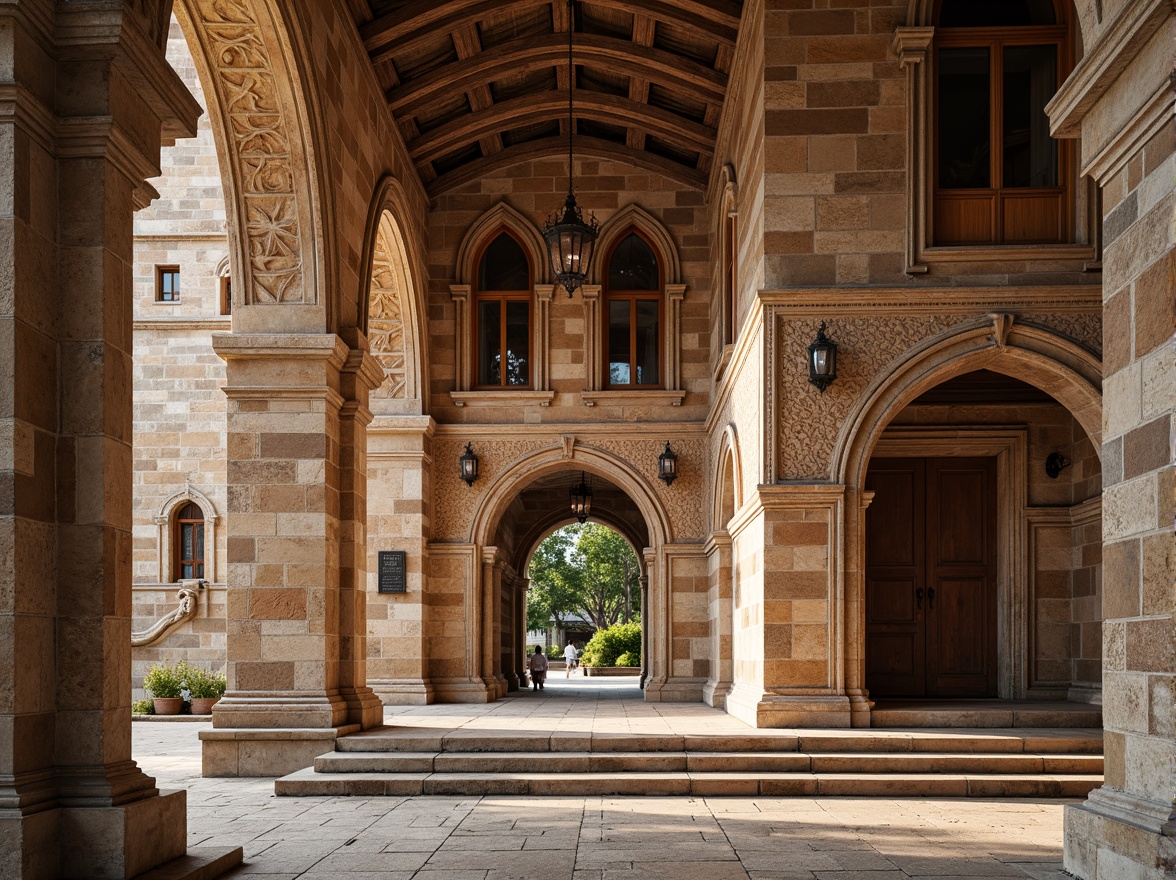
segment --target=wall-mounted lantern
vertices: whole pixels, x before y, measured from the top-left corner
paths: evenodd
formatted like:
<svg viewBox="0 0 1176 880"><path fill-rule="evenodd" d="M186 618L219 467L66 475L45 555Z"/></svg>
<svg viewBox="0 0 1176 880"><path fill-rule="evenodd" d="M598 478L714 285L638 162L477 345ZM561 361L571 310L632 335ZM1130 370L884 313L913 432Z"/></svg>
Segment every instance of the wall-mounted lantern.
<svg viewBox="0 0 1176 880"><path fill-rule="evenodd" d="M825 335L826 323L822 321L815 339L807 348L809 365L809 380L812 384L816 385L822 394L828 386L836 377L837 345Z"/></svg>
<svg viewBox="0 0 1176 880"><path fill-rule="evenodd" d="M658 462L658 478L664 481L668 486L671 485L678 475L677 471L678 457L671 449L669 442L667 441L663 452L659 455Z"/></svg>
<svg viewBox="0 0 1176 880"><path fill-rule="evenodd" d="M476 454L473 452L471 444L467 442L465 452L459 457L459 474L461 479L466 482L468 486L472 486L478 477L479 469L479 460Z"/></svg>
<svg viewBox="0 0 1176 880"><path fill-rule="evenodd" d="M582 524L587 520L591 513L592 495L591 487L586 481L584 472L582 472L580 481L570 488L570 497L571 509L578 522Z"/></svg>
<svg viewBox="0 0 1176 880"><path fill-rule="evenodd" d="M1070 466L1073 463L1060 452L1053 452L1047 458L1045 462L1045 469L1047 476L1055 480L1065 468Z"/></svg>

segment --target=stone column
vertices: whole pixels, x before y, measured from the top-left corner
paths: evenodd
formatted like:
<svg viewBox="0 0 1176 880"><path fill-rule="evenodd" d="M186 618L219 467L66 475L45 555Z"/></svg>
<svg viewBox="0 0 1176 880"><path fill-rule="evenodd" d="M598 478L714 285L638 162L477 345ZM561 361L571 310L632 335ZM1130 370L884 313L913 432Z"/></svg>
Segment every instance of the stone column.
<svg viewBox="0 0 1176 880"><path fill-rule="evenodd" d="M723 531L713 533L705 549L708 556L709 577L708 610L710 645L710 673L703 692L704 702L719 709L725 706L726 697L733 684L732 635L732 569L731 558L732 542L729 534Z"/></svg>
<svg viewBox="0 0 1176 880"><path fill-rule="evenodd" d="M507 686L502 673L500 650L502 627L502 577L503 562L497 547L483 547L481 584L482 592L481 640L481 676L486 685L490 701L505 695Z"/></svg>
<svg viewBox="0 0 1176 880"><path fill-rule="evenodd" d="M642 622L642 664L639 684L643 691L649 690L648 686L653 675L653 649L654 641L651 631L654 626L654 613L650 603L650 573L656 557L655 551L651 548L645 548L642 555L642 572L639 578ZM665 673L661 671L659 682L664 681Z"/></svg>
<svg viewBox="0 0 1176 880"><path fill-rule="evenodd" d="M1142 0L1115 9L1096 39L1091 39L1081 64L1048 106L1054 136L1081 136L1082 175L1091 175L1102 186L1103 232L1103 500L1102 662L1105 781L1083 804L1065 807L1065 870L1087 880L1170 878L1176 862L1176 643L1176 456L1173 451L1176 408L1176 227L1176 196L1172 184L1176 155L1171 72L1176 62L1176 14L1170 3Z"/></svg>
<svg viewBox="0 0 1176 880"><path fill-rule="evenodd" d="M334 736L380 723L379 702L363 682L366 609L358 588L363 567L364 476L358 472L364 463L367 388L379 378L364 356L355 355L338 336L309 334L252 335L216 334L213 347L227 363L228 523L227 644L229 691L213 710L214 730L202 732L205 776L281 775L309 765L316 755L332 748Z"/></svg>
<svg viewBox="0 0 1176 880"><path fill-rule="evenodd" d="M122 3L67 4L0 3L0 398L4 456L0 460L0 793L0 876L7 878L123 878L138 874L186 853L185 793L161 793L131 758L130 687L131 646L132 214L154 195L144 179L157 175L161 140L194 135L199 108L164 59L160 29Z"/></svg>

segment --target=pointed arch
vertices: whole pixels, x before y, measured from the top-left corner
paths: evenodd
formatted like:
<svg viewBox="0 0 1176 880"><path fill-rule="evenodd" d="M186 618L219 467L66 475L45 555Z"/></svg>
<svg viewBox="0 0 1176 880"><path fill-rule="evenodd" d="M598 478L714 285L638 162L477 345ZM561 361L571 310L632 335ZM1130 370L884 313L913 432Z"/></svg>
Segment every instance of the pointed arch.
<svg viewBox="0 0 1176 880"><path fill-rule="evenodd" d="M421 259L412 253L404 233L407 197L399 181L387 174L378 183L370 206L361 261L361 289L359 299L363 305L362 328L371 352L384 372L384 381L373 393L373 398L415 402L397 405L418 415L424 409L422 365L427 361L424 349L427 337L422 322L424 313Z"/></svg>
<svg viewBox="0 0 1176 880"><path fill-rule="evenodd" d="M535 284L546 283L549 275L549 267L543 240L538 230L530 220L505 202L500 202L480 216L468 229L457 251L456 268L457 284L462 285L472 285L477 273L476 261L482 248L491 238L504 228L510 231L523 247L533 267Z"/></svg>
<svg viewBox="0 0 1176 880"><path fill-rule="evenodd" d="M712 498L712 531L726 530L729 522L734 515L743 506L743 472L737 432L733 424L729 424L724 430L720 441L719 452L714 472L714 482Z"/></svg>
<svg viewBox="0 0 1176 880"><path fill-rule="evenodd" d="M667 287L681 284L681 264L677 247L665 226L655 217L636 203L631 203L615 214L602 225L596 245L595 253L601 258L594 259L591 273L594 284L603 284L607 270L603 265L603 255L607 254L623 235L631 229L637 229L653 246L662 265Z"/></svg>

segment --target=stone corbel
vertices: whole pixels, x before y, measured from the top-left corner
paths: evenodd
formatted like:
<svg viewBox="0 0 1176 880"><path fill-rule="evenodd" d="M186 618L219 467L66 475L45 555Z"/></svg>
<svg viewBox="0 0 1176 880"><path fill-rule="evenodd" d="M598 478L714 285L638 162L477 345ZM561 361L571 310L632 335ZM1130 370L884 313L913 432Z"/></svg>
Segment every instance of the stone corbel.
<svg viewBox="0 0 1176 880"><path fill-rule="evenodd" d="M893 35L892 48L906 74L907 90L907 164L908 172L905 272L909 274L926 274L929 267L920 261L921 252L926 240L927 229L928 123L928 68L925 63L934 31L933 27L898 27Z"/></svg>
<svg viewBox="0 0 1176 880"><path fill-rule="evenodd" d="M1012 314L998 313L990 313L988 317L993 321L993 332L992 339L995 347L1003 351L1006 345L1008 337L1016 317Z"/></svg>
<svg viewBox="0 0 1176 880"><path fill-rule="evenodd" d="M179 602L176 608L158 620L146 630L131 633L131 647L145 647L157 641L177 625L195 617L199 603L199 594L206 582L198 579L181 581L181 587L177 595Z"/></svg>

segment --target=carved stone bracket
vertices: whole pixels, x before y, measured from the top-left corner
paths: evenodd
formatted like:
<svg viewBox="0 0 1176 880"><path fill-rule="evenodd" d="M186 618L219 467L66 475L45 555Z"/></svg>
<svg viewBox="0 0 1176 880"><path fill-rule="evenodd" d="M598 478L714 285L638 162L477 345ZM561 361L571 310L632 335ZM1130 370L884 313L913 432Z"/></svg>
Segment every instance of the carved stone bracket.
<svg viewBox="0 0 1176 880"><path fill-rule="evenodd" d="M993 321L993 341L995 346L999 349L1004 350L1008 336L1015 320L1015 316L1011 314L999 313L991 313L988 317Z"/></svg>
<svg viewBox="0 0 1176 880"><path fill-rule="evenodd" d="M181 589L177 593L179 605L169 613L158 620L146 630L131 633L131 647L145 647L160 639L174 627L194 617L198 611L199 594L205 583L203 580L183 580Z"/></svg>

